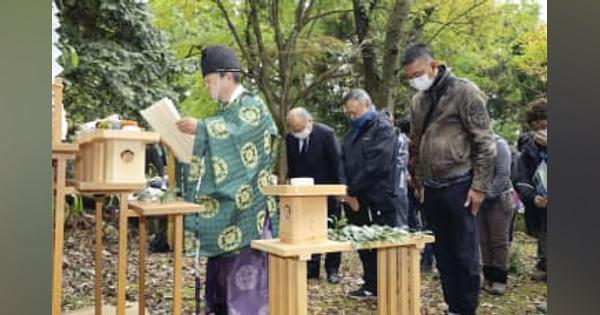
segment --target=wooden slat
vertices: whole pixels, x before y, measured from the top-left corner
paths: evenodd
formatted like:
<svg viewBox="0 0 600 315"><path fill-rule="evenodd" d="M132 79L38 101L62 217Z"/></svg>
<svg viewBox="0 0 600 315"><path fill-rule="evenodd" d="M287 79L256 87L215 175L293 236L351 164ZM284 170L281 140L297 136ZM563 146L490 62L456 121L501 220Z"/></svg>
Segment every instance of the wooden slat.
<svg viewBox="0 0 600 315"><path fill-rule="evenodd" d="M399 300L400 302L398 315L408 315L409 305L408 299L409 297L409 266L410 262L408 254L408 251L406 247L401 247L398 249L399 261L398 284L399 286Z"/></svg>
<svg viewBox="0 0 600 315"><path fill-rule="evenodd" d="M79 145L78 144L68 143L52 143L52 152L53 156L56 154L65 154L69 156L71 156L75 154L79 149Z"/></svg>
<svg viewBox="0 0 600 315"><path fill-rule="evenodd" d="M127 240L127 218L128 200L127 201L128 194L123 193L120 194L119 221L119 242L118 265L117 302L117 315L125 315L125 305L127 280L126 276Z"/></svg>
<svg viewBox="0 0 600 315"><path fill-rule="evenodd" d="M52 314L57 315L61 314L62 286L62 267L63 255L64 223L65 190L64 192L66 172L66 159L57 159L56 184L56 194L54 210L53 256L52 267Z"/></svg>
<svg viewBox="0 0 600 315"><path fill-rule="evenodd" d="M416 246L412 246L414 247L407 248L409 256L409 315L420 315L420 256L420 252Z"/></svg>
<svg viewBox="0 0 600 315"><path fill-rule="evenodd" d="M292 196L341 196L346 195L346 185L317 185L303 186L281 185L275 185L273 186L264 187L262 190L265 195Z"/></svg>
<svg viewBox="0 0 600 315"><path fill-rule="evenodd" d="M296 309L296 314L301 315L306 315L308 306L307 299L308 299L307 294L307 265L306 261L298 260L294 260L294 264L296 265L296 269L295 273L297 289L295 298L297 302Z"/></svg>
<svg viewBox="0 0 600 315"><path fill-rule="evenodd" d="M139 217L139 261L138 272L139 270L138 279L138 287L139 291L138 296L139 306L138 311L139 315L145 315L145 262L147 242L146 225L146 221L145 217Z"/></svg>
<svg viewBox="0 0 600 315"><path fill-rule="evenodd" d="M202 212L205 208L201 205L195 204L190 202L176 201L162 204L157 202L143 202L137 201L129 203L129 208L134 210L141 215L148 216L162 216L166 215L189 214Z"/></svg>
<svg viewBox="0 0 600 315"><path fill-rule="evenodd" d="M83 132L78 135L75 140L77 144L82 145L90 142L108 140L133 140L140 141L148 143L157 143L160 139L160 134L156 132L140 131L117 130L101 129L94 129L96 130Z"/></svg>
<svg viewBox="0 0 600 315"><path fill-rule="evenodd" d="M136 192L141 190L145 188L147 184L146 182L130 183L111 184L105 183L99 183L89 182L77 181L75 186L79 191L83 193L94 194L106 194L126 192Z"/></svg>
<svg viewBox="0 0 600 315"><path fill-rule="evenodd" d="M174 264L174 277L173 300L173 314L177 315L181 314L181 296L182 274L182 258L183 236L183 216L178 214L175 218L175 229Z"/></svg>
<svg viewBox="0 0 600 315"><path fill-rule="evenodd" d="M417 244L433 242L435 237L428 235L424 235L405 239L397 242L392 242L370 243L367 245L355 247L349 242L326 241L314 244L292 244L282 243L280 239L258 240L251 241L251 247L255 249L274 254L281 257L304 257L316 253L342 252L347 251L355 251L358 249L370 249L389 248L403 246L413 246Z"/></svg>
<svg viewBox="0 0 600 315"><path fill-rule="evenodd" d="M286 293L284 300L285 300L285 314L296 315L296 309L298 305L297 296L298 284L297 280L296 275L295 265L293 259L287 258L283 259L285 266L285 273L284 277Z"/></svg>
<svg viewBox="0 0 600 315"><path fill-rule="evenodd" d="M95 267L95 315L102 315L102 215L103 197L96 197L95 200Z"/></svg>
<svg viewBox="0 0 600 315"><path fill-rule="evenodd" d="M389 278L387 267L387 249L378 249L377 252L377 315L388 315L388 298L387 291L388 289L387 284L388 276Z"/></svg>
<svg viewBox="0 0 600 315"><path fill-rule="evenodd" d="M278 279L277 278L277 257L273 255L268 255L268 297L269 309L272 314L274 314L277 307L276 304L278 299L277 294L278 290L277 283Z"/></svg>
<svg viewBox="0 0 600 315"><path fill-rule="evenodd" d="M388 314L393 315L397 315L398 303L398 273L398 248L388 248L387 251L387 261L388 275L387 279L388 281L387 287L388 287L387 293L388 305Z"/></svg>
<svg viewBox="0 0 600 315"><path fill-rule="evenodd" d="M274 261L275 263L274 270L275 268L275 274L274 281L275 285L274 306L273 311L272 309L273 314L284 314L283 306L282 301L284 297L285 289L284 277L283 276L285 267L282 262L283 258L275 257Z"/></svg>

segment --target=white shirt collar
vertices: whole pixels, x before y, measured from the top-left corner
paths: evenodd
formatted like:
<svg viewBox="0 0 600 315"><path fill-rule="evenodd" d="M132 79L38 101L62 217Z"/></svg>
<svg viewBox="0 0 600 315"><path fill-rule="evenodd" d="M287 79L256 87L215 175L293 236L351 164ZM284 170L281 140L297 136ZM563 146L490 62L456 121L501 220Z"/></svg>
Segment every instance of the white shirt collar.
<svg viewBox="0 0 600 315"><path fill-rule="evenodd" d="M239 84L232 94L228 103L229 104L233 103L244 91L245 90L243 86L240 84Z"/></svg>

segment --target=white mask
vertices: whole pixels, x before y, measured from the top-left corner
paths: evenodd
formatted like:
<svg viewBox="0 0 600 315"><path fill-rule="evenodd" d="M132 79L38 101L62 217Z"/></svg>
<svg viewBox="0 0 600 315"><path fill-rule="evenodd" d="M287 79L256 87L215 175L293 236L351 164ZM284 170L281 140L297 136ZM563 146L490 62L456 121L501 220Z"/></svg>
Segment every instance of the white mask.
<svg viewBox="0 0 600 315"><path fill-rule="evenodd" d="M304 139L308 138L311 132L311 130L307 127L300 132L292 132L293 136L300 140L304 140Z"/></svg>
<svg viewBox="0 0 600 315"><path fill-rule="evenodd" d="M221 78L218 78L217 81L216 87L213 91L209 92L210 96L214 101L219 102L220 102L219 91L220 93Z"/></svg>
<svg viewBox="0 0 600 315"><path fill-rule="evenodd" d="M426 73L421 76L416 78L410 79L409 82L410 86L419 91L425 91L429 89L432 85L434 81L434 79L430 79Z"/></svg>

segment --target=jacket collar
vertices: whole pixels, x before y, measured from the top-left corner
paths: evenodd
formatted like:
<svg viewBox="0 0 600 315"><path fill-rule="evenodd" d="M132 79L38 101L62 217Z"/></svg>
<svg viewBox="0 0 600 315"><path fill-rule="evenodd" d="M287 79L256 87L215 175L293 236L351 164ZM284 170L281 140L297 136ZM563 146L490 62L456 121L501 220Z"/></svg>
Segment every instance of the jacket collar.
<svg viewBox="0 0 600 315"><path fill-rule="evenodd" d="M435 100L439 100L443 95L447 89L450 83L454 77L452 73L450 68L448 68L444 65L438 65L438 73L431 88L424 92L424 93Z"/></svg>

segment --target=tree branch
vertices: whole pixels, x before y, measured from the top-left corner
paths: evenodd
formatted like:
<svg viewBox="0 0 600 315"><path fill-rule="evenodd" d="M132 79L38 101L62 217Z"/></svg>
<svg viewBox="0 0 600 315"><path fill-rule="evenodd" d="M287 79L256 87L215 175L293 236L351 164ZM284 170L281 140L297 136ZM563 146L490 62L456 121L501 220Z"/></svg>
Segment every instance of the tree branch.
<svg viewBox="0 0 600 315"><path fill-rule="evenodd" d="M341 67L346 63L342 62L335 67L333 67L322 73L307 87L298 93L298 95L290 102L290 106L294 106L299 100L305 97L310 94L311 90L315 88L318 85L326 81L335 77L341 77L349 75L349 73L336 74L340 67Z"/></svg>
<svg viewBox="0 0 600 315"><path fill-rule="evenodd" d="M249 67L252 66L253 60L249 58L249 56L238 35L238 33L227 12L221 0L214 0L221 12L226 21L229 28L244 58L247 62Z"/></svg>
<svg viewBox="0 0 600 315"><path fill-rule="evenodd" d="M474 3L473 5L464 11L453 18L452 18L445 23L436 31L432 37L425 42L426 45L430 44L443 30L461 18L465 16L478 7L482 5L487 2L486 0L482 0L482 1Z"/></svg>
<svg viewBox="0 0 600 315"><path fill-rule="evenodd" d="M311 22L331 15L347 13L351 13L354 11L351 9L340 10L334 10L321 13L317 14L307 17L303 20L305 25Z"/></svg>

